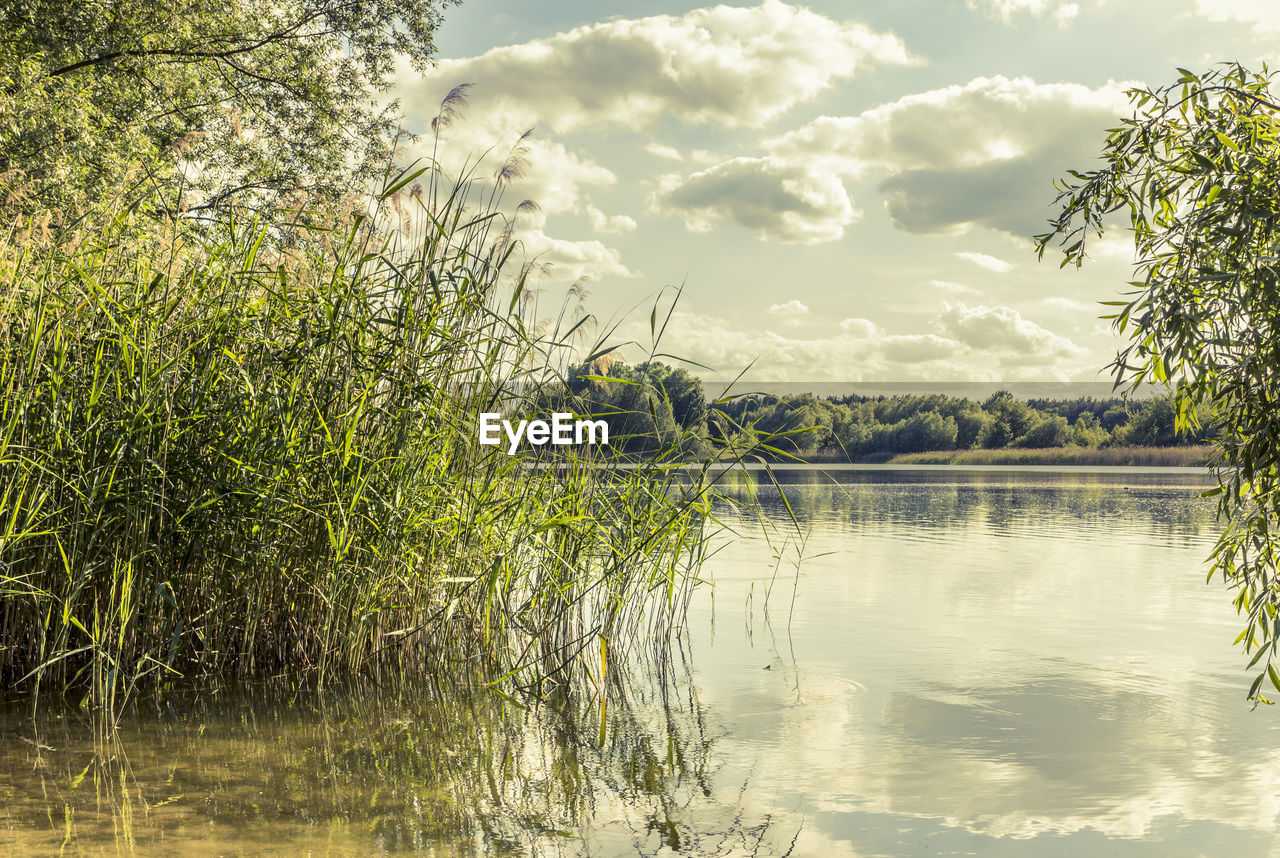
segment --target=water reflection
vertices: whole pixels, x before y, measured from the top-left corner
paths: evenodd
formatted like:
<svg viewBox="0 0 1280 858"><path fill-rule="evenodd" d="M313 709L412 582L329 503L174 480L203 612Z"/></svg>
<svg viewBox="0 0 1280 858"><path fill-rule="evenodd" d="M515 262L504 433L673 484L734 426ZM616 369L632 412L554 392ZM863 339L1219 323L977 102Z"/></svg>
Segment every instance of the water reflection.
<svg viewBox="0 0 1280 858"><path fill-rule="evenodd" d="M783 486L801 527L797 534L776 492L757 486L776 529L772 540L737 539L712 562L721 589L702 617L714 616L716 632L700 639L698 669L710 713L727 727L721 755L755 759L759 800L807 817L802 844L822 842L826 854L1143 855L1267 854L1278 848L1280 734L1273 711L1249 712L1243 661L1229 644L1237 629L1226 593L1205 585L1203 561L1214 539L1213 503L1196 496L1203 482L1156 475L1089 480L984 474L971 479L952 473L921 480L918 475L848 475L838 484L807 474ZM779 562L793 580L772 589L768 627L759 601ZM734 631L753 627L752 650L735 643Z"/></svg>
<svg viewBox="0 0 1280 858"><path fill-rule="evenodd" d="M892 531L905 538L921 538L920 529L949 531L957 527L977 527L995 535L1040 527L1064 536L1068 530L1091 539L1100 528L1132 538L1191 537L1198 541L1215 518L1213 503L1186 502L1208 486L1208 475L1195 470L1191 474L1127 473L1123 475L1009 472L995 473L967 471L848 471L844 472L780 471L776 474L790 506L810 527L829 528L843 521L857 529ZM771 518L782 522L788 519L779 491L758 473L728 481L729 494L745 495L748 480Z"/></svg>
<svg viewBox="0 0 1280 858"><path fill-rule="evenodd" d="M614 682L605 736L600 736L598 700L572 703L562 695L525 707L478 687L420 689L369 689L286 697L257 688L226 699L204 696L187 704L172 699L163 711L134 711L115 734L107 741L70 713L33 722L17 710L4 711L0 739L0 850L5 854L280 855L582 855L657 854L674 849L682 854L719 855L766 847L773 836L768 815L751 816L740 802L741 783L724 795L713 782L715 737L691 685L652 683L639 691Z"/></svg>
<svg viewBox="0 0 1280 858"><path fill-rule="evenodd" d="M38 733L22 713L0 714L0 853L140 854L713 855L931 856L939 854L1181 856L1280 853L1280 713L1246 706L1244 661L1231 646L1237 620L1220 585L1205 586L1203 561L1214 540L1213 502L1197 497L1203 474L946 473L782 474L791 513L766 478L749 486L760 496L768 529L728 506L718 512L741 535L725 541L705 571L716 587L698 592L671 671L650 676L639 657L628 680L611 682L603 739L598 697L555 695L535 706L517 706L479 686L268 698L255 694L171 704L125 721L116 744L100 746L76 716L46 721Z"/></svg>

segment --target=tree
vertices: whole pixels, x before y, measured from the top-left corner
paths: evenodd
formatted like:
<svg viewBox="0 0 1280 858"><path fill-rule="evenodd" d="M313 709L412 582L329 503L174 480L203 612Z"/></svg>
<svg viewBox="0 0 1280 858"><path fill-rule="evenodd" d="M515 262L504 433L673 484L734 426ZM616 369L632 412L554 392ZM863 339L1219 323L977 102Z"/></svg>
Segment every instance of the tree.
<svg viewBox="0 0 1280 858"><path fill-rule="evenodd" d="M953 418L957 425L957 430L956 448L961 449L968 449L976 446L991 420L978 404L965 399L960 402L954 411Z"/></svg>
<svg viewBox="0 0 1280 858"><path fill-rule="evenodd" d="M1115 301L1114 326L1129 339L1112 364L1118 384L1132 389L1145 382L1172 387L1177 428L1194 428L1197 406L1205 406L1217 429L1217 494L1224 528L1212 555L1213 570L1236 592L1234 603L1247 622L1238 639L1258 669L1248 695L1267 702L1260 689L1267 678L1280 691L1276 662L1280 633L1280 577L1277 573L1277 525L1280 521L1280 244L1280 106L1270 92L1273 74L1252 72L1237 64L1225 64L1199 75L1183 69L1173 84L1129 91L1134 113L1109 132L1102 149L1103 166L1087 172L1071 171L1058 185L1060 211L1037 243L1041 257L1052 244L1062 247L1062 265L1082 265L1092 238L1114 229L1125 215L1135 244L1136 274L1125 301Z"/></svg>
<svg viewBox="0 0 1280 858"><path fill-rule="evenodd" d="M1086 411L1079 414L1072 426L1069 438L1071 444L1086 447L1098 447L1110 439L1109 433L1101 426L1098 417L1091 411Z"/></svg>
<svg viewBox="0 0 1280 858"><path fill-rule="evenodd" d="M639 367L638 371L648 378L651 383L662 390L670 404L674 420L681 428L702 431L706 422L707 408L706 396L701 381L682 368L672 368L658 361L650 361Z"/></svg>
<svg viewBox="0 0 1280 858"><path fill-rule="evenodd" d="M75 211L80 203L115 187L132 166L136 182L166 190L174 208L213 209L237 198L260 207L284 200L297 205L333 200L385 167L397 135L396 105L379 105L375 96L387 88L400 60L424 71L434 51L432 38L447 0L123 0L66 3L62 0L0 0L0 175L11 199L35 208Z"/></svg>
<svg viewBox="0 0 1280 858"><path fill-rule="evenodd" d="M1170 446L1177 443L1176 407L1172 397L1166 396L1159 396L1141 403L1135 416L1128 425L1126 443L1153 446Z"/></svg>
<svg viewBox="0 0 1280 858"><path fill-rule="evenodd" d="M563 390L551 388L537 405L544 414L566 409L608 422L610 445L627 453L650 454L679 451L697 458L708 453L705 421L687 429L680 426L673 416L672 403L662 384L674 378L679 385L682 381L663 364L652 362L632 367L619 361L604 365L596 362L579 364L568 369ZM697 388L701 393L701 383L689 376Z"/></svg>
<svg viewBox="0 0 1280 858"><path fill-rule="evenodd" d="M1065 417L1055 414L1043 418L1029 427L1026 431L1012 442L1010 446L1026 448L1045 448L1065 446L1070 436L1068 424Z"/></svg>
<svg viewBox="0 0 1280 858"><path fill-rule="evenodd" d="M1008 390L1000 390L993 394L983 403L982 408L990 417L990 422L986 424L979 440L981 445L986 448L999 448L1007 446L1026 433L1035 422L1037 415L1025 402L1017 399Z"/></svg>
<svg viewBox="0 0 1280 858"><path fill-rule="evenodd" d="M757 430L767 444L791 456L805 457L815 452L825 439L827 434L821 427L826 425L826 414L820 401L810 393L782 397L763 409L756 424Z"/></svg>
<svg viewBox="0 0 1280 858"><path fill-rule="evenodd" d="M895 452L905 453L941 450L950 450L956 448L957 432L957 422L951 417L945 418L935 411L920 411L894 425L893 438L893 448Z"/></svg>

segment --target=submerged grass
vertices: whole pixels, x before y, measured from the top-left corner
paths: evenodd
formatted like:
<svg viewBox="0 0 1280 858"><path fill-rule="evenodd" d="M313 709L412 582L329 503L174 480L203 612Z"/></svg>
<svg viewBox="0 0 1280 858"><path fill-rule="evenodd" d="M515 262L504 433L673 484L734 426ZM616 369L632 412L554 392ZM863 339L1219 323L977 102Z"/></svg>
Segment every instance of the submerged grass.
<svg viewBox="0 0 1280 858"><path fill-rule="evenodd" d="M449 190L431 173L428 193L407 192L419 172L389 182L379 210L310 234L241 222L190 228L125 213L54 238L13 229L0 249L0 690L54 690L110 712L143 687L176 681L285 675L322 684L337 676L386 676L443 669L449 660L479 662L519 683L538 686L571 670L579 651L620 659L634 642L664 635L677 620L702 549L709 488L703 474L676 474L655 463L622 473L558 448L559 468L530 469L529 457L477 445L477 413L530 408L556 376L547 370L582 325L544 335L528 314L528 272L492 197L463 180ZM402 229L386 229L391 200L405 220Z"/></svg>

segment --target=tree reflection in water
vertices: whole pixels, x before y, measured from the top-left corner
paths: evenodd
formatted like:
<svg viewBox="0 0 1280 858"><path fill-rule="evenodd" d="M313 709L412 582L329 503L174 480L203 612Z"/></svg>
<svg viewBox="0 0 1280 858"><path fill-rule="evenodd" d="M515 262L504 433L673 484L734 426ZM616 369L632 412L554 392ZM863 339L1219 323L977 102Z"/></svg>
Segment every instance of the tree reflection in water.
<svg viewBox="0 0 1280 858"><path fill-rule="evenodd" d="M799 823L782 832L767 813L747 809L743 783L736 797L719 795L714 776L716 741L686 670L678 680L655 671L610 682L606 728L601 736L599 695L575 697L555 688L541 700L515 701L488 690L479 679L464 685L293 693L255 688L140 705L109 736L69 711L33 723L28 712L11 709L0 715L0 845L5 854L94 854L549 855L678 854L686 855L789 854Z"/></svg>

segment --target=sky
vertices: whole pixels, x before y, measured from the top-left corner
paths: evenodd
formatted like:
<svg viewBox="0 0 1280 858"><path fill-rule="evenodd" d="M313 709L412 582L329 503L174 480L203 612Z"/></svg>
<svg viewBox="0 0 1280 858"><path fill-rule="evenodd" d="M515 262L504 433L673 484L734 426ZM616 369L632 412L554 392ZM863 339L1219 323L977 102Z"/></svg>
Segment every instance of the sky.
<svg viewBox="0 0 1280 858"><path fill-rule="evenodd" d="M1108 128L1130 113L1126 89L1173 82L1179 65L1199 72L1222 60L1255 68L1280 56L1280 4L1255 0L919 0L708 5L672 2L466 0L448 11L437 35L438 63L425 75L403 68L392 88L412 132L427 132L444 96L458 84L471 83L460 117L441 132L441 161L449 171L487 151L476 176L492 176L519 142L527 167L503 193L528 259L538 265L539 311L552 316L577 282L598 334L651 351L650 310L667 320L657 351L687 360L696 374L785 382L1100 382L1121 343L1097 302L1118 299L1132 276L1131 240L1121 229L1107 234L1084 269L1059 269L1056 259L1037 260L1032 240L1053 212L1054 177L1095 166ZM539 205L513 215L525 198ZM429 133L417 151L430 152Z"/></svg>

